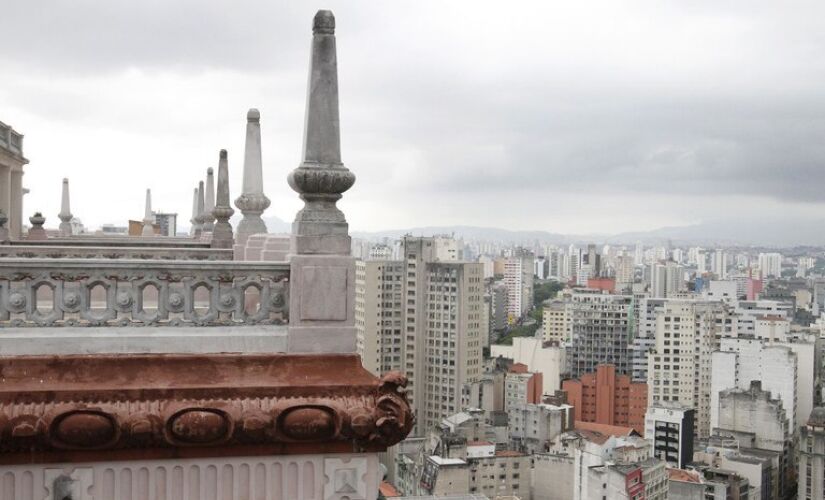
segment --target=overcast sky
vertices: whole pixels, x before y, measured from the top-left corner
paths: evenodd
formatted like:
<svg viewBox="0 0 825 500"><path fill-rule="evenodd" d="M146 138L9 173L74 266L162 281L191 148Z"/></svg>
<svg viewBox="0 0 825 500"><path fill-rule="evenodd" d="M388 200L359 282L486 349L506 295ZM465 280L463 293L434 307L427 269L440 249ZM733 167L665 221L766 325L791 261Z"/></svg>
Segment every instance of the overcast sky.
<svg viewBox="0 0 825 500"><path fill-rule="evenodd" d="M284 179L299 164L312 17L318 8L333 9L337 23L343 161L358 179L340 203L354 231L433 225L464 224L573 233L642 230L707 221L721 216L809 218L825 213L825 2L740 1L558 2L329 1L325 3L261 1L32 1L4 2L0 19L0 119L25 134L27 215L39 210L56 227L62 176L70 177L73 213L90 227L142 218L145 188L152 188L155 209L178 212L185 227L191 215L191 190L217 160L219 148L229 149L232 200L240 193L246 109L254 106L261 110L265 191L273 202L267 213L290 221L302 204Z"/></svg>

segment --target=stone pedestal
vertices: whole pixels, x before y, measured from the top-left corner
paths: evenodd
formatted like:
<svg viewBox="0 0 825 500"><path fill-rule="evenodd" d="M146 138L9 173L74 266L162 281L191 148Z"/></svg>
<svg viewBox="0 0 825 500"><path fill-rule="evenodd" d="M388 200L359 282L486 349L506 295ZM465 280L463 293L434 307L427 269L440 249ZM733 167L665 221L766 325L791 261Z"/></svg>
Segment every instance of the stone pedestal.
<svg viewBox="0 0 825 500"><path fill-rule="evenodd" d="M47 240L47 234L43 226L46 220L40 213L36 213L35 215L29 218L31 226L28 233L27 240Z"/></svg>

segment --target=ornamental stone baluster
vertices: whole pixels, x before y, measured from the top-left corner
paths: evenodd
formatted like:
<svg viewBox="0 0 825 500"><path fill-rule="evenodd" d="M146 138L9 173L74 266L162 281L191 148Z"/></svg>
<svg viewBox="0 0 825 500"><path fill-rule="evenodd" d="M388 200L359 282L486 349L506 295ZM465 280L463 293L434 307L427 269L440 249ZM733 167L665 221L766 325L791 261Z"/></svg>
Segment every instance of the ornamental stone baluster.
<svg viewBox="0 0 825 500"><path fill-rule="evenodd" d="M237 238L240 243L245 242L249 235L268 232L266 226L260 215L270 206L270 201L263 192L261 142L260 119L260 112L255 108L248 110L247 121L242 192L235 202L236 207L241 210L243 217L237 227Z"/></svg>
<svg viewBox="0 0 825 500"><path fill-rule="evenodd" d="M351 243L346 218L335 204L354 183L356 177L342 164L340 152L335 18L331 12L322 10L314 17L311 61L309 77L302 164L289 174L288 182L306 204L297 214L292 229L290 248L291 278L289 348L290 352L355 352L354 301L355 263L350 254Z"/></svg>
<svg viewBox="0 0 825 500"><path fill-rule="evenodd" d="M234 243L232 227L229 221L234 212L230 205L228 166L227 150L221 150L219 156L219 162L217 186L217 197L215 206L212 213L217 220L214 226L211 244L212 248L232 248Z"/></svg>
<svg viewBox="0 0 825 500"><path fill-rule="evenodd" d="M59 228L60 237L67 237L72 235L72 230L71 221L73 217L70 209L69 180L64 177L62 184L61 210L58 216L61 221Z"/></svg>
<svg viewBox="0 0 825 500"><path fill-rule="evenodd" d="M207 176L205 188L204 221L203 231L212 233L214 226L214 219L213 211L215 207L215 194L213 168L209 167L207 170Z"/></svg>
<svg viewBox="0 0 825 500"><path fill-rule="evenodd" d="M153 216L151 204L151 189L146 189L145 211L143 220L142 237L154 236L154 229L153 225L155 221Z"/></svg>

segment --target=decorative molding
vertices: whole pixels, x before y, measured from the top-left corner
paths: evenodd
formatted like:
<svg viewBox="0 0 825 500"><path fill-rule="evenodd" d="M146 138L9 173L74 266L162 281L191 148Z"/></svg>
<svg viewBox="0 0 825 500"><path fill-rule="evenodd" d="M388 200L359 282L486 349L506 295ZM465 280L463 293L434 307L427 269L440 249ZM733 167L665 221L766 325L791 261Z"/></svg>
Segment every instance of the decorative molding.
<svg viewBox="0 0 825 500"><path fill-rule="evenodd" d="M51 453L64 459L74 452L86 452L105 460L109 452L136 450L188 449L198 457L227 453L235 447L278 447L279 452L288 452L292 445L304 453L316 447L319 452L332 443L348 444L353 450L381 451L407 437L415 421L405 394L406 378L396 371L379 380L364 370L357 355L249 355L221 354L217 355L168 355L20 356L0 359L4 382L0 391L0 463L20 463L36 452L46 458Z"/></svg>

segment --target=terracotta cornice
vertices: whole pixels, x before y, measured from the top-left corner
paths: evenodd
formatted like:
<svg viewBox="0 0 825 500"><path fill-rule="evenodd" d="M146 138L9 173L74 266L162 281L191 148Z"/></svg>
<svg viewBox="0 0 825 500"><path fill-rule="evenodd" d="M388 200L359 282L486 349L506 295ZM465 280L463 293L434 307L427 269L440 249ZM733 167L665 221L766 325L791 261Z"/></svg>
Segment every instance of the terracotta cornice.
<svg viewBox="0 0 825 500"><path fill-rule="evenodd" d="M380 451L404 438L412 429L413 417L404 392L407 379L396 371L378 379L364 369L357 355L339 354L297 355L278 354L266 355L221 354L213 355L97 355L0 357L0 463L14 463L275 454Z"/></svg>

